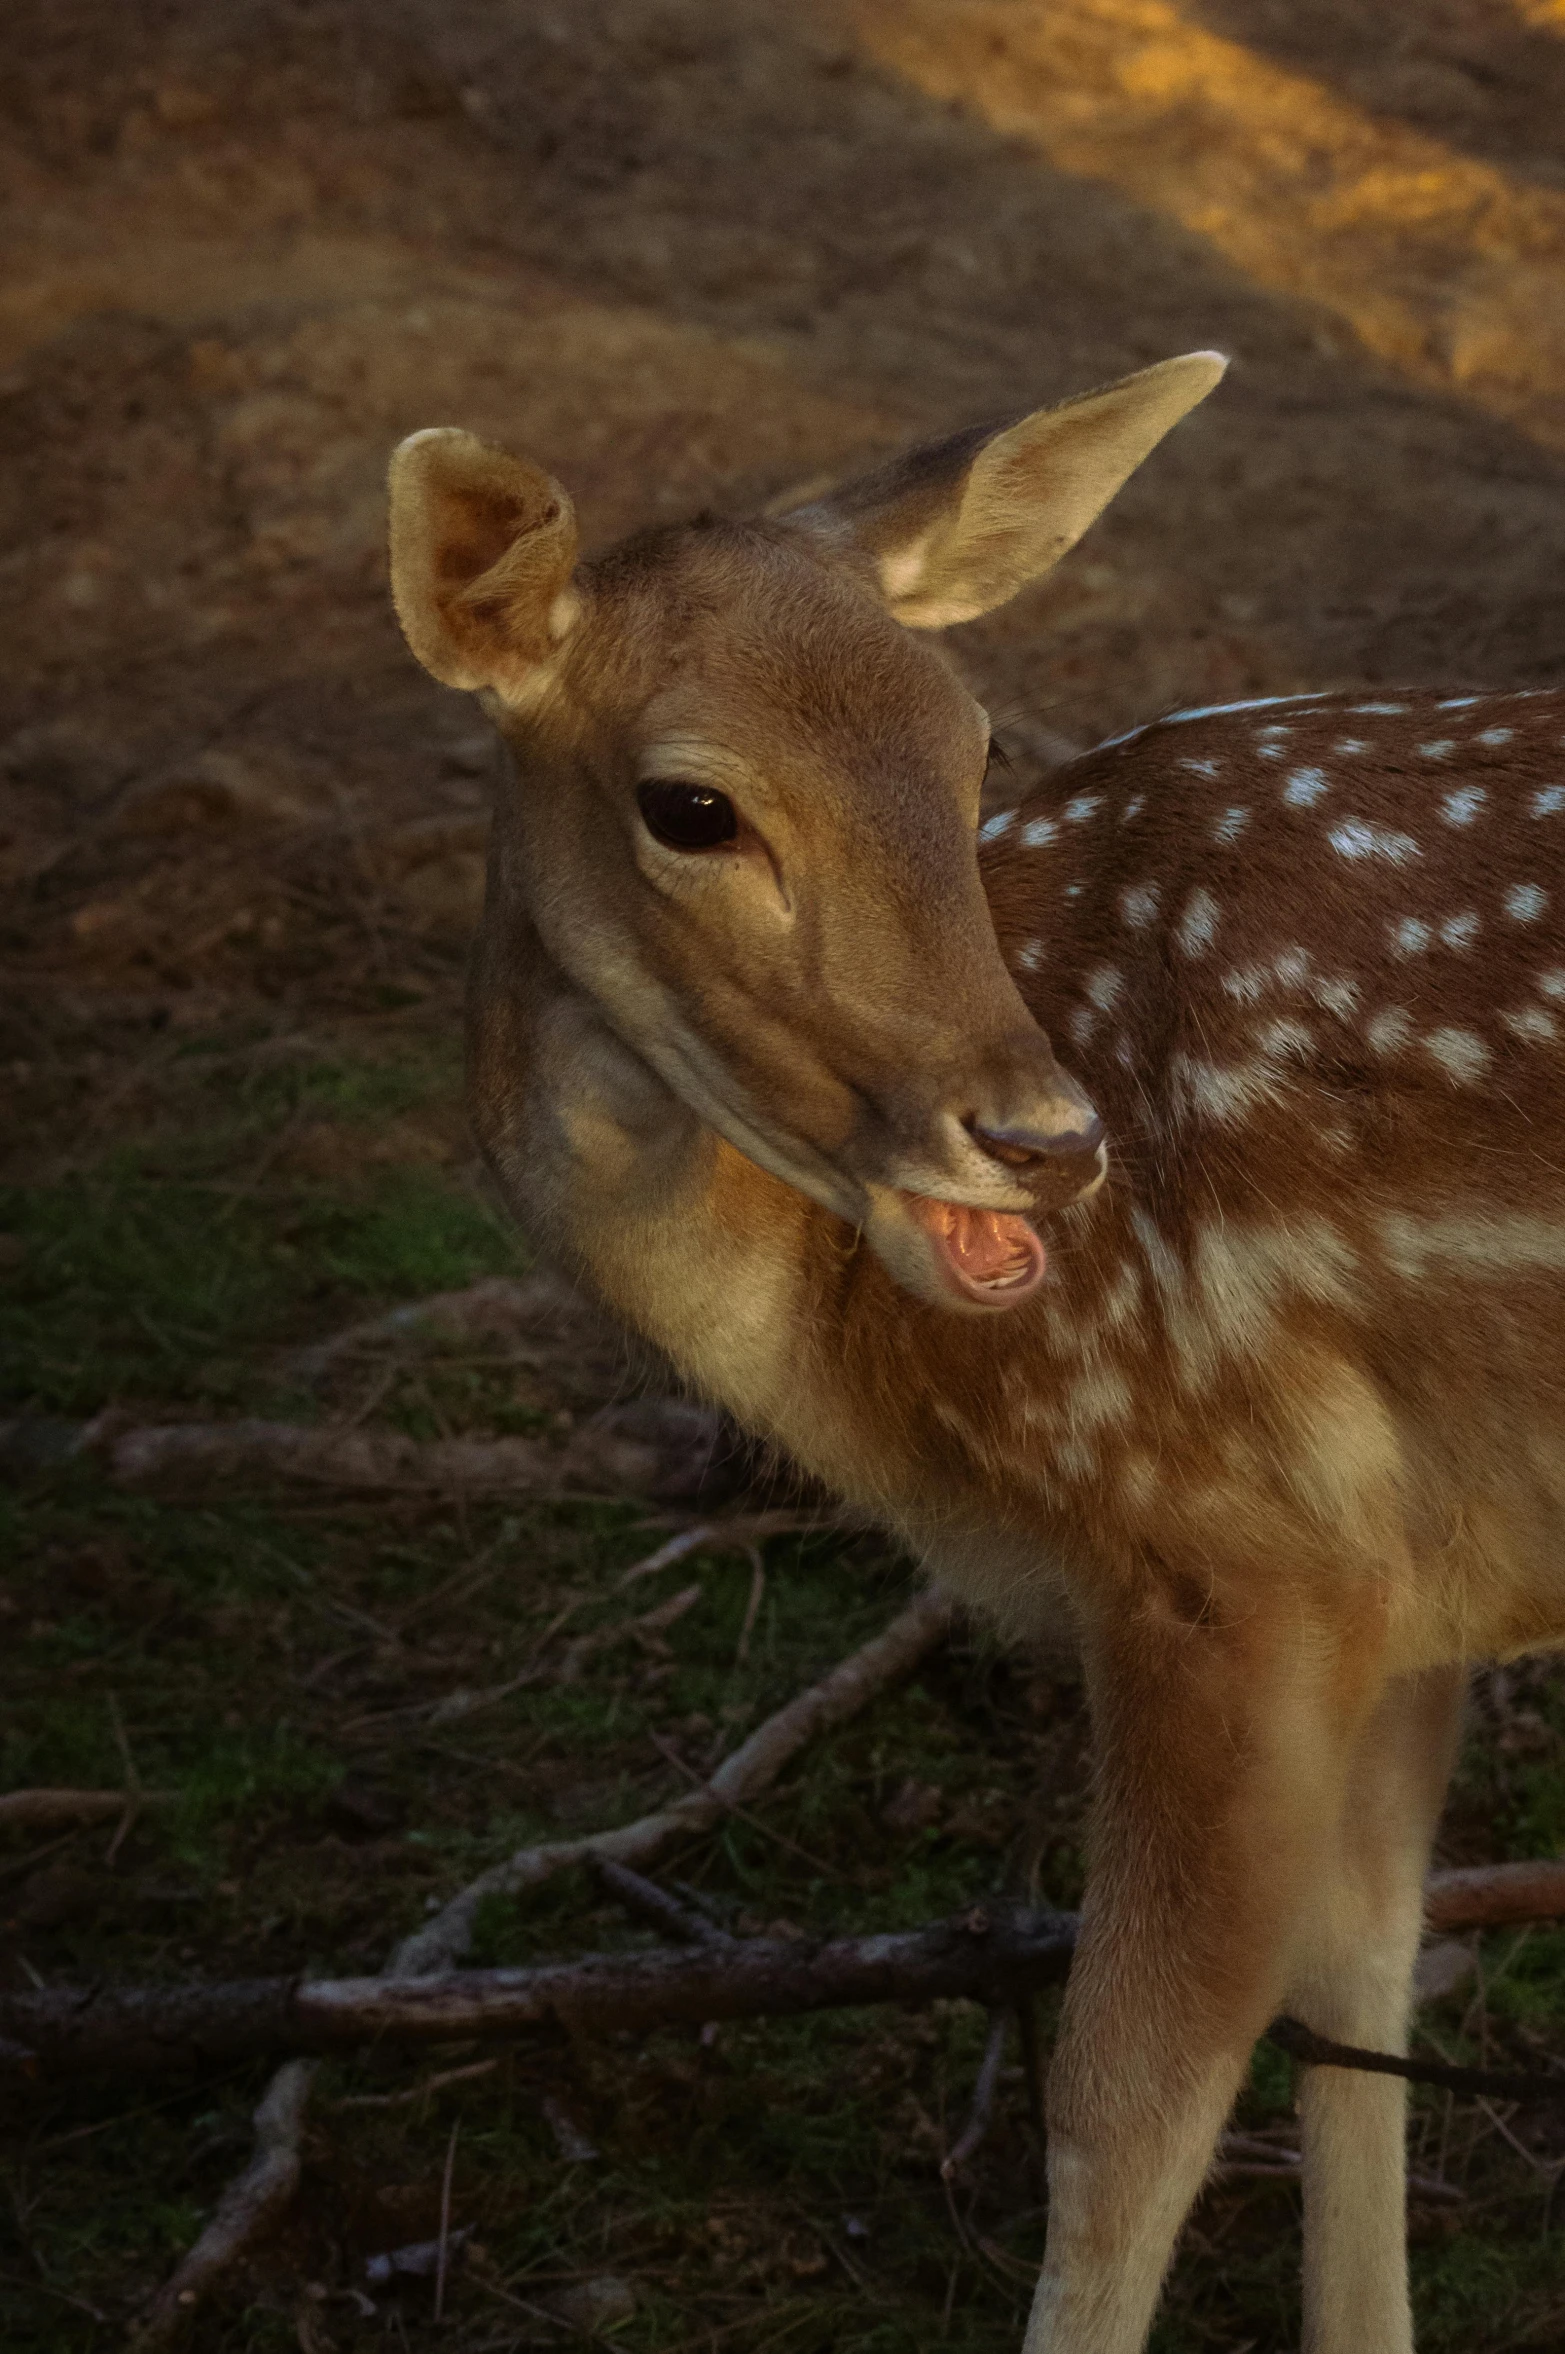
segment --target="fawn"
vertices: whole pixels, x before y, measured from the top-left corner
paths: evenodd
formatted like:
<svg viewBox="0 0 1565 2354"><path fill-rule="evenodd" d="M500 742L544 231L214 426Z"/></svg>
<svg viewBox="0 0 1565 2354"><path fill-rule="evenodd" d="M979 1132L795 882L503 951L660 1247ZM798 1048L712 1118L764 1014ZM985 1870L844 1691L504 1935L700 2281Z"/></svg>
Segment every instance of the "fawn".
<svg viewBox="0 0 1565 2354"><path fill-rule="evenodd" d="M516 758L498 807L469 1010L472 1102L485 1153L527 1224L709 1396L913 1545L942 1579L1022 1634L1065 1596L1082 1644L1099 1760L1088 1905L1049 2088L1050 2221L1029 2354L1134 2354L1258 2032L1283 2005L1330 2037L1403 2048L1426 1862L1453 1753L1466 1661L1565 1639L1565 1222L1555 1198L1565 1147L1565 899L1551 879L1565 820L1565 695L1296 695L1174 714L1087 754L979 827L988 721L926 632L986 612L1053 564L1226 363L1197 352L1055 409L941 440L791 513L654 530L581 562L569 497L545 472L452 429L415 434L392 459L392 588L409 645L437 680L478 693ZM1401 2086L1326 2067L1304 2083L1305 2345L1316 2354L1408 2349Z"/></svg>

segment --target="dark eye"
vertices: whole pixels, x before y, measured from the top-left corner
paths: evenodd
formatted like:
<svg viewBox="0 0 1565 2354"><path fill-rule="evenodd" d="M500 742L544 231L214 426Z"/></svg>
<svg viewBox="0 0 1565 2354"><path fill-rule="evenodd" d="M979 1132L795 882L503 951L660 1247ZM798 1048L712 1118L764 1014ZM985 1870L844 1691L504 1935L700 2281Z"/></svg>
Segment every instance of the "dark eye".
<svg viewBox="0 0 1565 2354"><path fill-rule="evenodd" d="M685 783L657 782L643 784L638 791L638 803L645 823L655 839L675 850L695 852L717 848L735 839L738 828L737 814L730 798L718 791Z"/></svg>

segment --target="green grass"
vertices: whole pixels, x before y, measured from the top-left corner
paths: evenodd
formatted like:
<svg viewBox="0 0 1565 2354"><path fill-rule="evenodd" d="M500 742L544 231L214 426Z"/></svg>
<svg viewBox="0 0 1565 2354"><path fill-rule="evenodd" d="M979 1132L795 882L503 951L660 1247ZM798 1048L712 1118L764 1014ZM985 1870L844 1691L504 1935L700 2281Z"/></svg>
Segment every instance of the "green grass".
<svg viewBox="0 0 1565 2354"><path fill-rule="evenodd" d="M220 1109L198 1088L189 1127L112 1149L85 1167L69 1167L45 1180L0 1185L0 1230L10 1237L14 1260L0 1271L0 1405L37 1414L84 1417L122 1398L235 1405L270 1396L278 1386L265 1354L301 1337L322 1335L364 1308L449 1289L522 1263L518 1240L469 1176L424 1165L366 1166L355 1180L331 1183L286 1174L286 1144L306 1119L324 1115L372 1145L382 1121L451 1089L450 1070L313 1062L279 1071L264 1067Z"/></svg>

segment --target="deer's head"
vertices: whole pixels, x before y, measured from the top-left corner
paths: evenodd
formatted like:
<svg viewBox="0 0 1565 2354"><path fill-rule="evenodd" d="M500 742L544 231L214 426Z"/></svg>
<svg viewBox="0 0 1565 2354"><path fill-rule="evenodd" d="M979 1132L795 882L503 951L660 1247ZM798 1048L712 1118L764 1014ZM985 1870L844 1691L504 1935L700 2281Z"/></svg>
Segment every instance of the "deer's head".
<svg viewBox="0 0 1565 2354"><path fill-rule="evenodd" d="M582 562L569 496L545 471L450 428L412 435L391 462L392 579L396 606L413 653L443 683L477 692L514 753L517 776L496 819L529 916L555 962L632 1050L734 1147L857 1226L904 1285L945 1305L1002 1309L1032 1292L1045 1264L1036 1224L1100 1184L1107 1158L1100 1120L1025 1007L1001 959L979 876L975 832L989 737L987 717L926 633L986 612L1055 564L1172 424L1216 385L1225 363L1198 352L1052 410L947 438L776 520L695 523L648 532ZM516 921L516 909L491 903L486 922Z"/></svg>

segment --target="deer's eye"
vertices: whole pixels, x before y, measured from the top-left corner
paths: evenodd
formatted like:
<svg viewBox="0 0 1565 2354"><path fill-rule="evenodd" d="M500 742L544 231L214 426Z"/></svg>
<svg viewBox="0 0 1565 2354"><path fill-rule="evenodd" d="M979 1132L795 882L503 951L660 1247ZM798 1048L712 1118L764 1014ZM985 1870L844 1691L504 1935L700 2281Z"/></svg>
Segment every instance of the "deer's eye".
<svg viewBox="0 0 1565 2354"><path fill-rule="evenodd" d="M738 828L737 814L731 800L723 793L709 788L674 782L649 782L639 786L637 799L642 816L653 837L671 849L695 853L719 848L735 839Z"/></svg>

